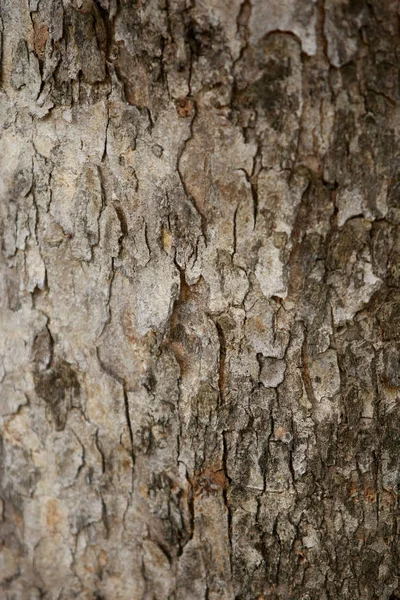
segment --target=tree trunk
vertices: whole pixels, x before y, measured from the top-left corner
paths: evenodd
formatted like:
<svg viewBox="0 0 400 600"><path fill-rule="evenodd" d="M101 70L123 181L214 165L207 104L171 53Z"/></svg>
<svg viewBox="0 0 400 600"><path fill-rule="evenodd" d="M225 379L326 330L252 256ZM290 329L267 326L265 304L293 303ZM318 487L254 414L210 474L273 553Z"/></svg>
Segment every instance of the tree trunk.
<svg viewBox="0 0 400 600"><path fill-rule="evenodd" d="M0 122L1 216L2 257L0 267L1 561L1 599L203 600L399 600L400 370L400 59L399 1L383 0L0 0L2 51Z"/></svg>

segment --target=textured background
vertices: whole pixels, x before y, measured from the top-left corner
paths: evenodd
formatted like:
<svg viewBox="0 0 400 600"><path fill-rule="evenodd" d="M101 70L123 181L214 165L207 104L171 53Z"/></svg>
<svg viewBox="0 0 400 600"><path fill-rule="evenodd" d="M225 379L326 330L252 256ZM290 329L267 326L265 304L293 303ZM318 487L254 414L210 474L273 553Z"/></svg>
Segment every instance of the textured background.
<svg viewBox="0 0 400 600"><path fill-rule="evenodd" d="M0 0L1 62L0 127L0 370L1 600L95 600L398 600L399 551L398 506L400 456L400 180L399 175L400 3L391 0Z"/></svg>

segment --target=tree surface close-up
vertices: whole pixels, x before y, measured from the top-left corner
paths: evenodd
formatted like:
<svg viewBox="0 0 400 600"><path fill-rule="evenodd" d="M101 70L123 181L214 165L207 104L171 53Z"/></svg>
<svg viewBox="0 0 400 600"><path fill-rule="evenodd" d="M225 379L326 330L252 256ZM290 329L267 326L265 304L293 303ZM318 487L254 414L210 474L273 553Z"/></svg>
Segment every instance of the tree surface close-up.
<svg viewBox="0 0 400 600"><path fill-rule="evenodd" d="M400 600L400 0L0 0L0 600Z"/></svg>

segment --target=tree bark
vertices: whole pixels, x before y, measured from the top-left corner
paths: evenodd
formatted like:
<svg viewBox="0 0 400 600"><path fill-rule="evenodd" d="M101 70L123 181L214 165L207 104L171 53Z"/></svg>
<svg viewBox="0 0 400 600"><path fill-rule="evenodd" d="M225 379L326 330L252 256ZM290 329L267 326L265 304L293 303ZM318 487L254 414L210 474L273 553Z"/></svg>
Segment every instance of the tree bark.
<svg viewBox="0 0 400 600"><path fill-rule="evenodd" d="M391 0L0 0L1 32L0 168L2 257L0 265L1 599L161 600L399 600L400 368L400 70L399 1Z"/></svg>

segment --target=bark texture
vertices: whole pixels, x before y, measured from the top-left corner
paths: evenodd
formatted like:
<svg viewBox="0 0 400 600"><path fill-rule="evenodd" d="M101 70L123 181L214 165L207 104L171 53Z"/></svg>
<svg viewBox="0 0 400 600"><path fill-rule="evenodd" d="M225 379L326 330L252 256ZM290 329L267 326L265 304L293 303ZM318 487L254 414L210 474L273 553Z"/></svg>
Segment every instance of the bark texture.
<svg viewBox="0 0 400 600"><path fill-rule="evenodd" d="M395 600L400 598L399 496L400 448L400 60L399 1L389 0L0 0L1 72L0 119L0 204L2 255L0 266L1 598L9 600L278 600Z"/></svg>

